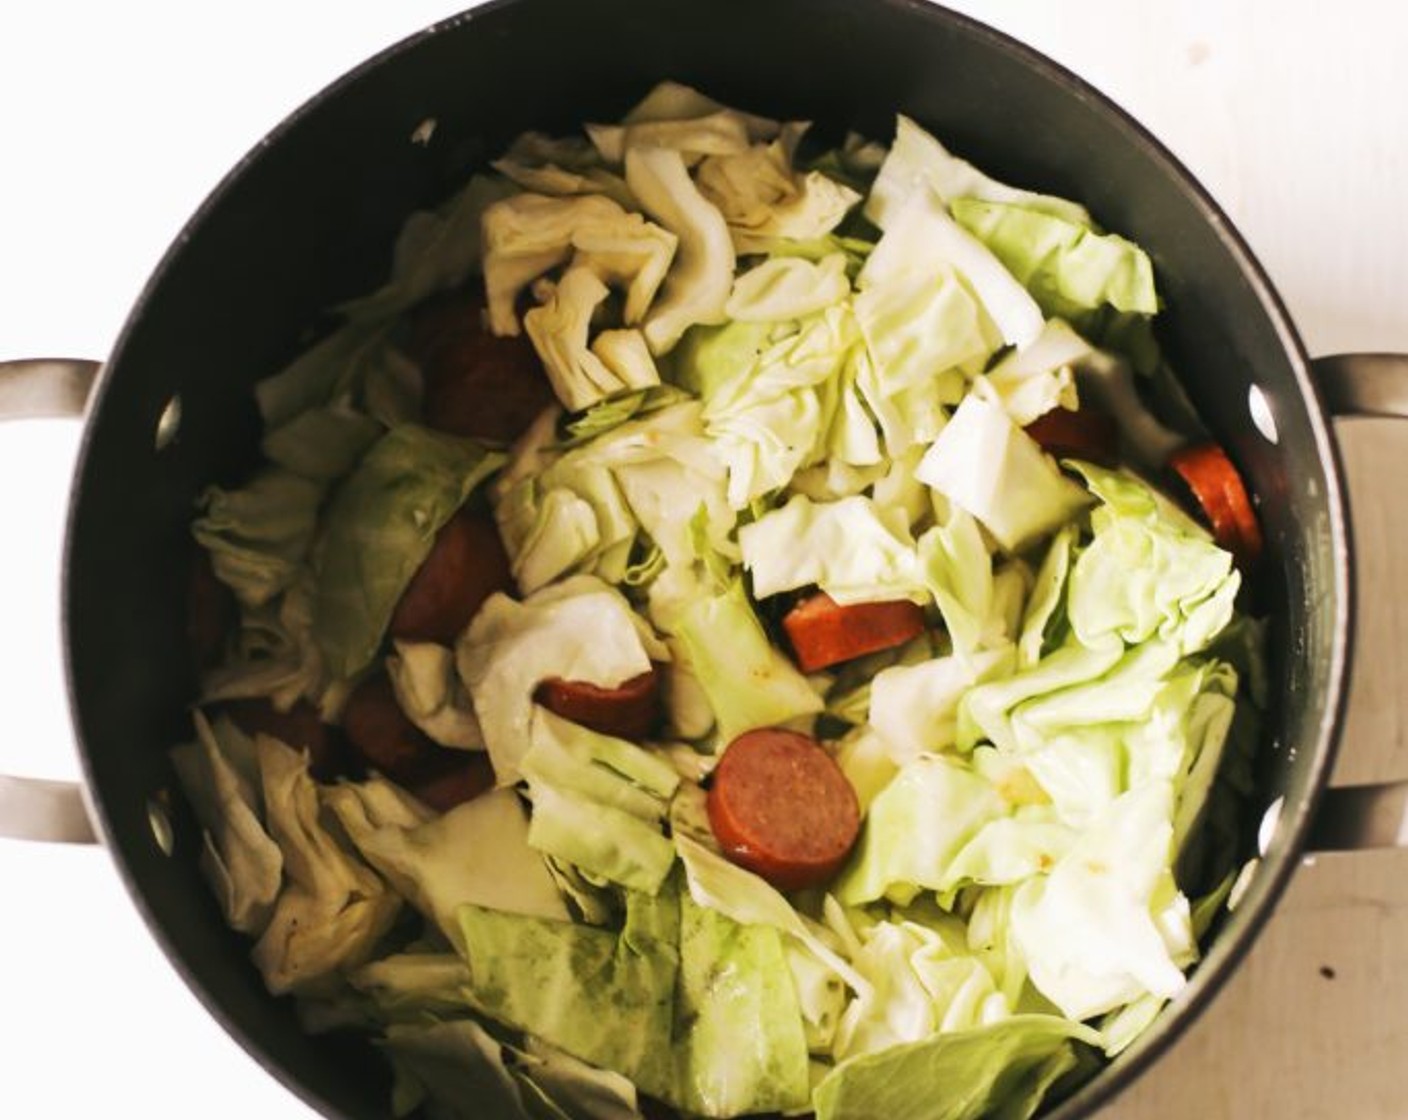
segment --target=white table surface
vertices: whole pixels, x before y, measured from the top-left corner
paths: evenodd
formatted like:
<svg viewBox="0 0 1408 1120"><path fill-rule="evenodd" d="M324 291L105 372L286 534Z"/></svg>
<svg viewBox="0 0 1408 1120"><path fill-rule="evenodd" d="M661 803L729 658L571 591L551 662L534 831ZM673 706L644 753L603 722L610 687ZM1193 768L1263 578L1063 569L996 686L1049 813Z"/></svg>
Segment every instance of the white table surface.
<svg viewBox="0 0 1408 1120"><path fill-rule="evenodd" d="M368 54L461 6L453 0L406 0L377 6L322 0L248 0L240 5L180 5L171 0L12 0L0 7L0 358L58 355L102 357L163 248L225 170L289 110ZM1039 47L1111 94L1166 142L1213 191L1270 270L1313 352L1408 347L1408 72L1401 61L1408 20L1401 6L1374 0L1126 3L1119 0L964 0L954 5ZM275 1084L208 1018L149 939L103 851L0 843L0 1116L305 1119L311 1113ZM1254 1117L1378 1120L1408 1116L1401 1068L1408 1045L1408 856L1382 853L1321 859L1301 870L1287 900L1238 977L1166 1060L1104 1115L1129 1120ZM76 772L59 665L56 560L76 425L9 424L0 437L0 770L63 777ZM1400 696L1405 625L1393 595L1373 590L1408 586L1408 542L1391 495L1408 468L1408 454L1388 424L1359 425L1349 445L1367 604L1342 779L1408 778Z"/></svg>

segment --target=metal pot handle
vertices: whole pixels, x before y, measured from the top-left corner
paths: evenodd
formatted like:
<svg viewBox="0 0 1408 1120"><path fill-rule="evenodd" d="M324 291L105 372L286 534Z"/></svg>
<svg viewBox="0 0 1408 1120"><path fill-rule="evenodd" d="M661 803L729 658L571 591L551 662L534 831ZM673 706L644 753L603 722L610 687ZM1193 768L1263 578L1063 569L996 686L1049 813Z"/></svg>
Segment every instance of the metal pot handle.
<svg viewBox="0 0 1408 1120"><path fill-rule="evenodd" d="M86 807L84 787L78 783L0 775L0 837L71 843L96 843L98 838ZM101 365L97 362L62 359L41 359L0 362L0 419L75 418L82 416Z"/></svg>
<svg viewBox="0 0 1408 1120"><path fill-rule="evenodd" d="M1313 823L1308 844L1310 850L1323 852L1378 848L1408 847L1408 781L1328 788ZM1329 411L1336 417L1380 417L1408 419L1408 355L1381 353L1327 355L1314 361L1314 371Z"/></svg>

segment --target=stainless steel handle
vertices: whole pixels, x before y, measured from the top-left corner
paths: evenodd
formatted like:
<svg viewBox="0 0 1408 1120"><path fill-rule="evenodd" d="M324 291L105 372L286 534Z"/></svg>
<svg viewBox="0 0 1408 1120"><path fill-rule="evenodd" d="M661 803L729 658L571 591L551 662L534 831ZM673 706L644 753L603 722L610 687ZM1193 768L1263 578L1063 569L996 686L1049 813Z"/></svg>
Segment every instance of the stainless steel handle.
<svg viewBox="0 0 1408 1120"><path fill-rule="evenodd" d="M1333 787L1327 791L1314 820L1309 839L1309 849L1321 852L1408 846L1408 781L1366 785ZM1376 353L1331 355L1314 361L1315 374L1330 412L1338 417L1384 417L1408 419L1408 355Z"/></svg>
<svg viewBox="0 0 1408 1120"><path fill-rule="evenodd" d="M84 788L76 783L0 775L0 837L54 842L93 843L98 839L86 807ZM14 419L82 417L100 366L97 362L62 359L39 359L0 363L0 420Z"/></svg>

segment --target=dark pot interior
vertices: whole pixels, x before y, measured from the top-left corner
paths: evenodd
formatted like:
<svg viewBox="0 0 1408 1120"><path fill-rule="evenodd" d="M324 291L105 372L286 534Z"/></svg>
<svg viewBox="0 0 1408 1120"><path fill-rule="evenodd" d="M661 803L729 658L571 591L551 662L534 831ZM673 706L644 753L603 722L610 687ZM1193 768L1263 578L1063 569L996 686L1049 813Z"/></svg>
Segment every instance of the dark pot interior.
<svg viewBox="0 0 1408 1120"><path fill-rule="evenodd" d="M173 784L166 749L190 732L186 710L196 683L184 648L182 595L193 500L207 482L232 479L249 463L258 429L250 389L306 344L324 309L383 280L394 235L411 208L437 202L523 128L566 131L584 120L615 118L659 78L678 78L736 106L889 140L897 109L915 118L998 178L1083 200L1103 225L1132 237L1152 251L1167 304L1163 341L1207 423L1250 476L1273 553L1267 587L1276 619L1276 703L1263 752L1263 805L1285 794L1282 828L1259 877L1175 1009L1112 1068L1056 1110L1062 1118L1084 1113L1155 1056L1234 966L1286 881L1328 766L1338 709L1349 605L1338 470L1298 341L1277 299L1236 234L1188 175L1134 123L1066 72L990 30L914 0L504 0L416 36L357 70L280 126L228 179L189 224L143 295L112 357L91 416L75 491L67 553L66 620L71 695L90 788L111 850L157 937L209 1008L272 1071L328 1116L388 1116L381 1066L336 1041L303 1035L288 1004L267 997L243 939L227 930L195 866L199 836L177 807L175 857L163 855L148 824L148 801ZM1248 419L1248 392L1259 384L1278 423L1278 443L1267 443ZM182 402L179 438L158 451L156 423L173 395ZM412 144L411 133L429 116L438 122L430 145Z"/></svg>

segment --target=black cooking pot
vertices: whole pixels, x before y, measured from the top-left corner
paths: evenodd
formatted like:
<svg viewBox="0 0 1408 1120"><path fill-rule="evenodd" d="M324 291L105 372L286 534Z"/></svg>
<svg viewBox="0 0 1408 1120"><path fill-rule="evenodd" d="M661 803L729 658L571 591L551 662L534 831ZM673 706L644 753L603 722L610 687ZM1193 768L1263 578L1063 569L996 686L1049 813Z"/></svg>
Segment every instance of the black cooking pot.
<svg viewBox="0 0 1408 1120"><path fill-rule="evenodd" d="M193 547L188 528L196 496L211 481L234 481L253 461L259 428L250 388L305 346L324 309L376 287L387 273L392 239L410 210L437 202L522 129L572 130L583 120L616 118L656 80L674 77L749 109L886 138L897 110L913 116L997 178L1084 201L1100 222L1149 248L1167 304L1162 342L1211 430L1240 465L1256 495L1270 550L1264 589L1275 625L1273 708L1259 762L1259 809L1285 799L1256 874L1183 994L1130 1050L1050 1113L1065 1120L1091 1113L1159 1055L1220 987L1266 921L1308 841L1343 847L1396 838L1403 791L1375 788L1325 798L1348 669L1352 582L1344 493L1327 413L1408 414L1408 361L1369 355L1310 364L1275 292L1228 220L1164 148L1110 102L1044 57L966 18L911 0L500 0L413 37L362 66L297 112L227 178L187 226L144 291L88 399L95 367L50 361L0 366L0 416L88 413L67 538L64 620L71 704L83 760L89 812L157 939L211 1012L270 1071L327 1116L387 1116L386 1074L340 1041L303 1034L288 1003L267 996L243 938L227 929L197 869L198 832L171 790L168 746L189 736L187 707L197 684L186 650L184 587ZM72 839L87 831L88 815L69 787L0 778L0 834ZM420 122L436 121L429 144L410 142Z"/></svg>

